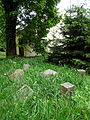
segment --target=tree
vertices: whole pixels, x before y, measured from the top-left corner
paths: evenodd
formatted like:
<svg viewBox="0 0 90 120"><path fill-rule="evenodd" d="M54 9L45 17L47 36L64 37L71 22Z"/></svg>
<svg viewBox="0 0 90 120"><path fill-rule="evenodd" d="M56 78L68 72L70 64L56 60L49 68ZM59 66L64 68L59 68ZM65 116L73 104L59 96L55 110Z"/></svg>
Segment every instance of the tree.
<svg viewBox="0 0 90 120"><path fill-rule="evenodd" d="M6 50L5 37L5 13L3 8L1 4L1 0L0 2L0 51L4 51L3 52Z"/></svg>
<svg viewBox="0 0 90 120"><path fill-rule="evenodd" d="M16 44L15 40L16 34L15 35L16 31L16 28L17 14L13 13L16 12L18 7L18 3L13 1L14 0L7 0L9 1L5 0L1 0L5 11L5 12L6 28L5 26L6 30L6 56L11 56L16 55Z"/></svg>
<svg viewBox="0 0 90 120"><path fill-rule="evenodd" d="M45 0L41 0L41 2L40 0L36 6L36 3L34 2L31 3L33 4L28 5L29 9L27 9L27 6L24 6L24 13L21 12L23 10L21 9L18 11L23 14L19 14L19 16L21 19L21 21L24 21L24 25L22 25L22 22L21 25L22 26L24 26L24 29L20 31L18 32L20 32L20 36L22 36L19 40L21 44L20 45L20 51L22 51L22 55L24 55L23 53L24 49L23 51L24 44L28 44L33 46L34 50L37 52L39 52L43 50L43 46L42 43L45 43L46 44L45 40L41 39L46 36L48 32L48 29L46 28L49 28L53 26L60 21L60 17L57 14L57 10L55 6L60 0L54 1L56 0L51 1L46 0L45 2Z"/></svg>
<svg viewBox="0 0 90 120"><path fill-rule="evenodd" d="M3 5L3 7L5 11L6 27L6 54L7 56L11 56L16 55L16 40L15 42L16 36L16 30L17 18L18 14L21 14L18 12L22 12L20 10L20 8L23 8L26 12L25 14L26 18L30 18L27 16L29 15L30 17L30 13L33 11L38 11L36 12L37 14L36 16L39 16L37 17L38 21L39 19L38 17L42 16L40 15L40 11L44 9L44 6L46 11L47 11L47 15L49 13L50 15L49 16L53 15L53 14L55 11L54 12L52 11L55 6L60 0L38 0L40 1L36 0L1 0ZM50 10L49 8L49 4L50 6ZM28 11L28 15L27 12L27 10ZM50 5L51 4L52 2L52 5ZM28 20L30 19L28 19L26 19ZM36 22L35 24L37 24ZM45 7L46 6L48 7Z"/></svg>
<svg viewBox="0 0 90 120"><path fill-rule="evenodd" d="M90 49L90 31L89 33L90 29L90 18L88 16L87 12L82 5L81 7L74 6L73 5L72 9L69 9L64 16L63 23L64 23L61 27L61 32L65 38L65 39L60 40L60 42L64 43L63 44L62 46L57 46L59 47L55 46L53 49L53 53L49 58L49 60L53 61L54 59L55 61L56 62L58 63L56 64L64 64L66 63L70 65L74 65L78 67L79 68L87 68L87 67L89 68Z"/></svg>

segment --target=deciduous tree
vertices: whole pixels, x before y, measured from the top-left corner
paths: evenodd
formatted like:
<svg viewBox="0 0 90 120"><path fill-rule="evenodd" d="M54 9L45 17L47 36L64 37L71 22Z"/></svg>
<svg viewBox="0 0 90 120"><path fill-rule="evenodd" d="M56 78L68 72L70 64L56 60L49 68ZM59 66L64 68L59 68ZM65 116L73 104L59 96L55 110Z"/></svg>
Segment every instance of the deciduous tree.
<svg viewBox="0 0 90 120"><path fill-rule="evenodd" d="M8 56L12 56L16 55L16 29L17 21L17 17L20 13L21 11L19 10L23 8L25 15L24 13L25 18L29 18L27 19L26 20L29 21L30 19L30 15L31 17L30 13L33 11L36 12L36 16L29 24L31 31L35 31L36 31L36 29L34 30L35 27L33 27L33 30L32 30L32 26L34 26L34 24L37 28L37 32L38 31L42 30L41 29L39 25L37 26L37 23L41 24L41 18L43 18L42 20L42 22L44 18L42 17L48 18L48 21L47 19L46 23L44 22L43 21L42 28L44 24L46 24L47 22L47 24L45 28L50 27L53 22L53 20L56 21L56 17L54 17L54 16L56 9L55 10L56 4L61 0L1 0L3 8L4 8L5 12L6 29L6 55ZM43 33L44 35L44 28L42 34ZM52 16L52 21L51 19ZM22 18L24 18L23 16ZM23 20L25 21L25 19ZM49 20L50 18L50 22ZM40 35L40 32L39 33Z"/></svg>

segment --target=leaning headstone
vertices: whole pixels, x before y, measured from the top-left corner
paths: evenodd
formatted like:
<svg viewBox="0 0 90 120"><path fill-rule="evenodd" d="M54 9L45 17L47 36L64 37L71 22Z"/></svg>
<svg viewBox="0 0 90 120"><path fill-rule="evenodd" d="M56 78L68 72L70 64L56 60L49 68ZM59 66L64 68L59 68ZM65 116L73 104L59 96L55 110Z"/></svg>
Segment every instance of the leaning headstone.
<svg viewBox="0 0 90 120"><path fill-rule="evenodd" d="M25 64L23 65L24 69L24 70L28 70L29 68L29 64Z"/></svg>
<svg viewBox="0 0 90 120"><path fill-rule="evenodd" d="M11 79L15 78L16 79L17 78L22 79L24 76L24 71L21 69L17 69L8 77Z"/></svg>
<svg viewBox="0 0 90 120"><path fill-rule="evenodd" d="M33 92L33 91L28 85L24 84L17 92L16 98L15 102L17 100L21 103L25 103L25 101L26 101L28 97L32 96Z"/></svg>
<svg viewBox="0 0 90 120"><path fill-rule="evenodd" d="M76 87L72 84L68 82L67 82L63 84L60 84L61 92L61 94L66 95L73 95L74 93L74 87Z"/></svg>
<svg viewBox="0 0 90 120"><path fill-rule="evenodd" d="M43 74L45 76L54 75L58 75L58 73L57 72L50 69L46 70L43 72L40 73Z"/></svg>
<svg viewBox="0 0 90 120"><path fill-rule="evenodd" d="M86 72L86 71L82 69L77 69L77 70L81 75L85 80Z"/></svg>

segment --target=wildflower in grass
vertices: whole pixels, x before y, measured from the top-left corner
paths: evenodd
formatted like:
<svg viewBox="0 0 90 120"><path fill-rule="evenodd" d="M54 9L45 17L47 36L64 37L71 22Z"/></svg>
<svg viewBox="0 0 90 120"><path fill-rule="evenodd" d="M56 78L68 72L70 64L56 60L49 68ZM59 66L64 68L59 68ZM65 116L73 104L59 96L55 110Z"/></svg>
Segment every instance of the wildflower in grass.
<svg viewBox="0 0 90 120"><path fill-rule="evenodd" d="M3 74L6 76L6 73Z"/></svg>
<svg viewBox="0 0 90 120"><path fill-rule="evenodd" d="M15 101L14 104L16 104Z"/></svg>

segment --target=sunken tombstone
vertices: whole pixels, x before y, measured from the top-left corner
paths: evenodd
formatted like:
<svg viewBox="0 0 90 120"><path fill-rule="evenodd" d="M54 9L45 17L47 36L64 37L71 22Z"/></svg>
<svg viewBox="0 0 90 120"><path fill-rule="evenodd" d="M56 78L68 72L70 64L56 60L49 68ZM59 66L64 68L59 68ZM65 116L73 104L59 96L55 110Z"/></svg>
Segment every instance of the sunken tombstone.
<svg viewBox="0 0 90 120"><path fill-rule="evenodd" d="M68 82L67 82L63 84L60 84L61 94L66 95L73 95L74 93L74 87L76 87L72 84Z"/></svg>
<svg viewBox="0 0 90 120"><path fill-rule="evenodd" d="M21 69L17 69L8 77L11 79L15 78L16 80L16 78L21 79L24 77L24 71Z"/></svg>
<svg viewBox="0 0 90 120"><path fill-rule="evenodd" d="M54 76L59 74L57 72L50 69L46 70L43 72L40 73L43 74L45 76L54 75Z"/></svg>
<svg viewBox="0 0 90 120"><path fill-rule="evenodd" d="M16 96L16 100L17 100L21 103L25 102L26 101L28 97L32 96L33 90L26 84L24 84L17 92Z"/></svg>
<svg viewBox="0 0 90 120"><path fill-rule="evenodd" d="M29 70L29 64L25 64L23 65L24 69L25 70Z"/></svg>
<svg viewBox="0 0 90 120"><path fill-rule="evenodd" d="M82 69L77 69L77 70L81 75L85 80L86 72L86 71Z"/></svg>

